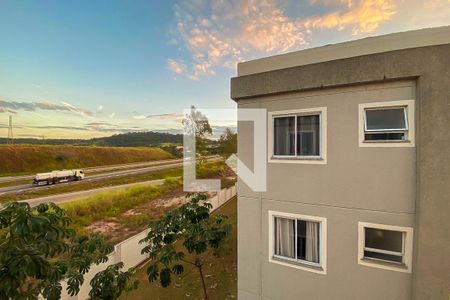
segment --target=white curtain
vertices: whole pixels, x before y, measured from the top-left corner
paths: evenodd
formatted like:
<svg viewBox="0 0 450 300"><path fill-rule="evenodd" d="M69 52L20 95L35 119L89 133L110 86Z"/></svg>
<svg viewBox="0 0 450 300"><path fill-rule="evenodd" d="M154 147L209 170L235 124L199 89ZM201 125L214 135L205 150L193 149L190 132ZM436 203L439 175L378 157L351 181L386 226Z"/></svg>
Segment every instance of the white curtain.
<svg viewBox="0 0 450 300"><path fill-rule="evenodd" d="M314 262L319 262L319 223L315 222L306 222L306 249L305 258L307 261Z"/></svg>
<svg viewBox="0 0 450 300"><path fill-rule="evenodd" d="M276 239L275 242L275 254L278 255L291 258L295 258L295 225L294 220L286 219L277 217L275 220Z"/></svg>

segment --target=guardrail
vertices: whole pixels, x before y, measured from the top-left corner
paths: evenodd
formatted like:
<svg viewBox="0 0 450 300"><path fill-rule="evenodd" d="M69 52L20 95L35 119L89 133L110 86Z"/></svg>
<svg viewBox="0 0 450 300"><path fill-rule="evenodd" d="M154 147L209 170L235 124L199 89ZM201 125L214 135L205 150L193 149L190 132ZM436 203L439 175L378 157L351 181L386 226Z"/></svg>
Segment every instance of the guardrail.
<svg viewBox="0 0 450 300"><path fill-rule="evenodd" d="M108 265L114 264L120 262L124 262L124 269L137 266L149 258L147 254L141 254L141 251L144 245L138 243L148 234L148 229L147 229L115 245L114 250L108 257L108 261L98 265L93 265L88 273L84 274L84 283L81 287L80 292L75 296L69 296L66 290L67 286L65 282L62 283L62 290L61 299L76 300L89 298L89 292L91 288L90 283L91 279L98 273L106 269ZM236 195L236 185L226 189L223 189L214 196L208 199L207 201L212 204L212 212L224 204Z"/></svg>

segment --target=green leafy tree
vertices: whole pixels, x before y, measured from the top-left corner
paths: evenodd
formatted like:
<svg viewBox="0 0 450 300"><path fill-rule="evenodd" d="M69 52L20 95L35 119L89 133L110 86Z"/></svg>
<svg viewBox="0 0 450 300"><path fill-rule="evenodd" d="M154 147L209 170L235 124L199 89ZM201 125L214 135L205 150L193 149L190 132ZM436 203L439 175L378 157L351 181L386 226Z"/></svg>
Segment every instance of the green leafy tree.
<svg viewBox="0 0 450 300"><path fill-rule="evenodd" d="M123 268L123 264L121 261L120 263L114 264L107 267L107 269L96 274L90 282L92 288L89 294L92 300L110 300L117 299L124 291L127 292L137 288L139 281L133 278L135 271L134 269L130 269L125 272L119 271Z"/></svg>
<svg viewBox="0 0 450 300"><path fill-rule="evenodd" d="M236 153L237 151L237 133L233 133L230 128L226 128L226 129L220 137L218 143L218 149L220 154L225 157L229 157L231 155Z"/></svg>
<svg viewBox="0 0 450 300"><path fill-rule="evenodd" d="M183 263L192 265L198 270L201 280L205 299L208 299L204 275L202 270L203 264L202 255L209 249L213 249L215 255L218 255L218 250L221 243L231 230L231 226L225 215L210 215L211 204L204 202L208 197L204 194L200 193L198 194L189 194L190 201L178 208L173 210L160 219L156 221L151 225L147 237L141 241L147 243L147 246L143 248L142 253L148 253L150 258L150 264L147 271L149 281L153 282L159 279L162 286L167 288L171 283L171 278L172 274L180 275L184 270Z"/></svg>
<svg viewBox="0 0 450 300"><path fill-rule="evenodd" d="M190 113L186 115L182 122L184 127L185 133L195 135L196 143L196 152L202 154L207 154L207 138L212 135L212 129L206 116L195 108L192 104L191 108Z"/></svg>
<svg viewBox="0 0 450 300"><path fill-rule="evenodd" d="M83 236L77 235L69 226L71 222L70 218L66 216L65 211L53 203L40 205L33 207L26 203L11 202L0 210L0 299L36 299L40 293L45 299L59 299L62 291L61 280L67 280L67 290L70 295L76 295L84 281L84 274L88 272L92 264L99 264L107 261L107 255L114 249L99 235ZM108 281L103 284L108 285Z"/></svg>

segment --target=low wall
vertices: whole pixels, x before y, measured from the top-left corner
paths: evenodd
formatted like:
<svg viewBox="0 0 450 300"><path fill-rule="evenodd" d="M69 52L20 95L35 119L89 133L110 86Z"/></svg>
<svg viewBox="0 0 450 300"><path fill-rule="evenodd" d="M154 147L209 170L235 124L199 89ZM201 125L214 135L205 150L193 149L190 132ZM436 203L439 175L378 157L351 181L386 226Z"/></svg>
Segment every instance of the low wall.
<svg viewBox="0 0 450 300"><path fill-rule="evenodd" d="M147 229L139 233L118 244L115 245L114 250L108 257L109 258L107 262L97 265L93 265L88 273L84 275L84 283L81 287L80 291L77 295L72 297L67 294L66 287L67 287L66 282L62 282L62 292L61 299L79 300L80 299L88 299L91 287L90 284L91 279L99 272L105 270L108 265L114 264L120 262L124 262L124 269L137 266L148 258L148 254L141 254L141 251L144 245L138 243L148 234L148 229ZM212 204L212 212L218 208L236 195L236 186L225 189L223 189L214 196L208 199L208 202Z"/></svg>

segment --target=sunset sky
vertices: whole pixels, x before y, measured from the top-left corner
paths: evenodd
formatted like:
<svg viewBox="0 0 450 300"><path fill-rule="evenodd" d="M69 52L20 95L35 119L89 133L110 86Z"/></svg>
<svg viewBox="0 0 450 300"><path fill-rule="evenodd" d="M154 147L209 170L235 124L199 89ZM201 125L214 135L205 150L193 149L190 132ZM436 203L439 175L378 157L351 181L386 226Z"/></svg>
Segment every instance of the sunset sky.
<svg viewBox="0 0 450 300"><path fill-rule="evenodd" d="M177 132L181 127L182 112L192 104L200 108L235 108L229 97L229 78L236 75L236 63L255 58L371 36L420 28L450 25L450 0L421 1L417 0L304 0L240 0L125 1L59 1L55 0L37 1L0 0L0 138L7 135L8 116L13 115L15 137L84 138L103 136L130 131L155 130ZM218 129L235 123L214 123Z"/></svg>

